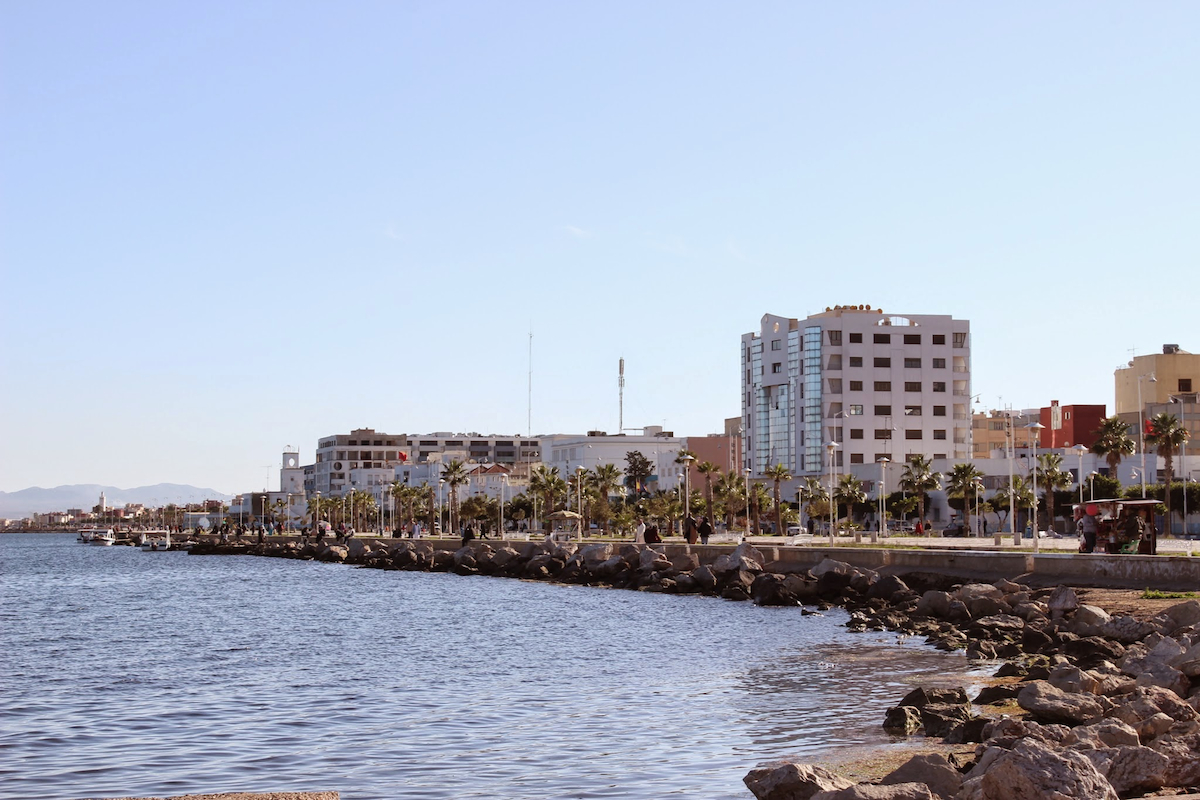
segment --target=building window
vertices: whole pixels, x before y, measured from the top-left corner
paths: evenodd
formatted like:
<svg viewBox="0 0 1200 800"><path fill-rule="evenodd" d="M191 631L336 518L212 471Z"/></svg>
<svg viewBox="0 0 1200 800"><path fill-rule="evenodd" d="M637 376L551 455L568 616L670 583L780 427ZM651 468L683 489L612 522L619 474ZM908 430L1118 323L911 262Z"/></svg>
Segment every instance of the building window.
<svg viewBox="0 0 1200 800"><path fill-rule="evenodd" d="M850 439L863 439L863 429L851 429L850 434Z"/></svg>
<svg viewBox="0 0 1200 800"><path fill-rule="evenodd" d="M946 406L935 405L933 408L933 416L937 416L946 417Z"/></svg>
<svg viewBox="0 0 1200 800"><path fill-rule="evenodd" d="M946 454L944 453L935 453L933 456L934 459L944 459L946 458Z"/></svg>
<svg viewBox="0 0 1200 800"><path fill-rule="evenodd" d="M904 367L907 369L921 369L921 358L904 358Z"/></svg>
<svg viewBox="0 0 1200 800"><path fill-rule="evenodd" d="M772 340L771 345L771 351L777 351L781 350L781 340Z"/></svg>
<svg viewBox="0 0 1200 800"><path fill-rule="evenodd" d="M906 345L921 345L921 334L904 334L903 339L903 343Z"/></svg>
<svg viewBox="0 0 1200 800"><path fill-rule="evenodd" d="M922 416L922 407L918 405L906 405L904 408L904 412L905 416Z"/></svg>
<svg viewBox="0 0 1200 800"><path fill-rule="evenodd" d="M933 368L938 369L942 369L946 368L946 358L932 358L932 364Z"/></svg>
<svg viewBox="0 0 1200 800"><path fill-rule="evenodd" d="M921 392L921 383L908 381L909 382L905 382L905 392Z"/></svg>
<svg viewBox="0 0 1200 800"><path fill-rule="evenodd" d="M863 453L852 453L850 456L850 464L863 464Z"/></svg>
<svg viewBox="0 0 1200 800"><path fill-rule="evenodd" d="M874 405L874 416L891 416L891 405Z"/></svg>
<svg viewBox="0 0 1200 800"><path fill-rule="evenodd" d="M829 356L827 369L832 370L842 370L842 358L840 354L832 354Z"/></svg>
<svg viewBox="0 0 1200 800"><path fill-rule="evenodd" d="M838 394L842 393L842 379L829 379L829 390L831 394Z"/></svg>
<svg viewBox="0 0 1200 800"><path fill-rule="evenodd" d="M1189 378L1180 378L1178 381L1178 387L1177 391L1183 393L1192 393L1192 380Z"/></svg>
<svg viewBox="0 0 1200 800"><path fill-rule="evenodd" d="M933 435L933 440L946 440L946 430L934 430Z"/></svg>
<svg viewBox="0 0 1200 800"><path fill-rule="evenodd" d="M863 405L849 405L847 414L850 416L858 416L863 414Z"/></svg>
<svg viewBox="0 0 1200 800"><path fill-rule="evenodd" d="M874 434L874 438L877 440L887 440L892 438L892 433L891 429L875 429Z"/></svg>
<svg viewBox="0 0 1200 800"><path fill-rule="evenodd" d="M967 334L964 332L955 332L953 335L953 346L956 348L964 348L967 340Z"/></svg>
<svg viewBox="0 0 1200 800"><path fill-rule="evenodd" d="M905 438L908 440L918 440L922 439L923 435L923 431L919 429L910 429L905 431Z"/></svg>
<svg viewBox="0 0 1200 800"><path fill-rule="evenodd" d="M876 344L890 344L890 334L880 333L875 333L873 337L873 342Z"/></svg>
<svg viewBox="0 0 1200 800"><path fill-rule="evenodd" d="M932 385L932 391L937 392L944 393L946 390L946 386L945 382L938 382L934 381Z"/></svg>
<svg viewBox="0 0 1200 800"><path fill-rule="evenodd" d="M873 360L874 367L879 368L889 368L891 365L891 359L886 357L875 357Z"/></svg>
<svg viewBox="0 0 1200 800"><path fill-rule="evenodd" d="M839 346L842 342L842 331L827 331L829 344L833 346Z"/></svg>
<svg viewBox="0 0 1200 800"><path fill-rule="evenodd" d="M850 383L850 391L863 391L863 381L858 381L852 380L848 383Z"/></svg>
<svg viewBox="0 0 1200 800"><path fill-rule="evenodd" d="M874 391L879 392L891 392L891 381L874 381Z"/></svg>
<svg viewBox="0 0 1200 800"><path fill-rule="evenodd" d="M861 356L853 356L849 357L849 367L863 367L863 360Z"/></svg>
<svg viewBox="0 0 1200 800"><path fill-rule="evenodd" d="M772 364L772 374L780 374L782 371L782 365L779 361Z"/></svg>
<svg viewBox="0 0 1200 800"><path fill-rule="evenodd" d="M849 343L862 343L863 339L862 333L853 333L853 332L849 334Z"/></svg>
<svg viewBox="0 0 1200 800"><path fill-rule="evenodd" d="M932 338L932 344L937 345L945 345L945 334L933 334L931 338Z"/></svg>

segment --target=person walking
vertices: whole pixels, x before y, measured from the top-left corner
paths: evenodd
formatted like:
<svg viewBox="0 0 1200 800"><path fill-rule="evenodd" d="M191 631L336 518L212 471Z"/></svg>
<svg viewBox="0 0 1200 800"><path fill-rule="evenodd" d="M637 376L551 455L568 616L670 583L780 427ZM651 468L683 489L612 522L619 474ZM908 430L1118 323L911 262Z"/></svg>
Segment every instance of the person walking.
<svg viewBox="0 0 1200 800"><path fill-rule="evenodd" d="M646 526L643 519L638 518L638 523L635 529L635 543L645 543Z"/></svg>
<svg viewBox="0 0 1200 800"><path fill-rule="evenodd" d="M710 537L713 531L712 525L706 516L701 516L699 526L699 534L701 545L707 545Z"/></svg>

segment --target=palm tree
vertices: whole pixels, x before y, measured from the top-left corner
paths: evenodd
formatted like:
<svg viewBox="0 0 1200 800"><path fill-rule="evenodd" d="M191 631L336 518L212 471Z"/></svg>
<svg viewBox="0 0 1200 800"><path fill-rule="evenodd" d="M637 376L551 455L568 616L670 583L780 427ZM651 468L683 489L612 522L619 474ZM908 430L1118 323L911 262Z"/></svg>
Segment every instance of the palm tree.
<svg viewBox="0 0 1200 800"><path fill-rule="evenodd" d="M469 479L469 473L464 463L456 459L452 459L444 466L441 479L450 487L450 510L449 527L452 534L457 531L458 515L458 487L467 483Z"/></svg>
<svg viewBox="0 0 1200 800"><path fill-rule="evenodd" d="M923 527L925 522L925 498L927 492L939 489L941 485L939 473L932 470L930 459L926 456L918 454L911 456L904 468L900 483L903 489L917 497L919 514L918 518Z"/></svg>
<svg viewBox="0 0 1200 800"><path fill-rule="evenodd" d="M1054 453L1045 453L1037 456L1038 469L1037 474L1037 483L1045 488L1045 493L1048 517L1048 529L1053 529L1055 516L1055 491L1069 488L1072 482L1070 473L1062 469L1062 455Z"/></svg>
<svg viewBox="0 0 1200 800"><path fill-rule="evenodd" d="M1189 431L1181 424L1175 416L1164 412L1156 415L1149 421L1146 442L1155 446L1157 455L1163 458L1166 474L1164 498L1166 510L1165 518L1168 534L1172 529L1172 516L1170 497L1170 488L1174 476L1173 459L1175 451L1190 439Z"/></svg>
<svg viewBox="0 0 1200 800"><path fill-rule="evenodd" d="M621 472L613 463L599 464L594 470L592 479L597 495L604 501L603 505L608 506L608 500L621 485ZM602 520L605 535L609 532L609 519L606 515Z"/></svg>
<svg viewBox="0 0 1200 800"><path fill-rule="evenodd" d="M1128 425L1115 415L1104 420L1097 432L1097 438L1091 449L1093 453L1104 456L1108 465L1110 477L1117 478L1117 469L1124 456L1132 455L1136 449L1135 443L1129 435Z"/></svg>
<svg viewBox="0 0 1200 800"><path fill-rule="evenodd" d="M790 472L781 462L767 468L763 473L765 477L770 478L773 482L773 496L776 527L776 533L781 536L784 532L781 510L782 505L780 488L782 481L793 479Z"/></svg>
<svg viewBox="0 0 1200 800"><path fill-rule="evenodd" d="M1005 488L995 494L991 502L994 508L1006 510L1007 514L1005 520L1001 521L1000 529L1003 530L1003 522L1007 520L1009 516L1015 514L1015 510L1024 507L1032 510L1034 505L1033 491L1028 482L1021 476L1013 476L1011 485L1012 491L1013 507L1009 506L1009 490Z"/></svg>
<svg viewBox="0 0 1200 800"><path fill-rule="evenodd" d="M555 510L555 498L566 492L566 483L559 475L559 467L548 467L542 464L532 470L530 481L530 491L541 495L543 500L542 523L545 530L549 531L550 522L547 517Z"/></svg>
<svg viewBox="0 0 1200 800"><path fill-rule="evenodd" d="M807 504L803 507L810 518L824 515L828 510L829 494L827 488L818 477L809 476L805 478L801 491L802 496L807 498Z"/></svg>
<svg viewBox="0 0 1200 800"><path fill-rule="evenodd" d="M977 496L982 487L983 473L971 463L958 463L953 466L951 470L946 476L947 480L946 487L951 497L961 497L963 501L963 515L964 525L970 530L970 499L973 494Z"/></svg>
<svg viewBox="0 0 1200 800"><path fill-rule="evenodd" d="M852 523L854 520L854 508L866 502L866 495L861 480L851 474L842 474L839 479L834 495L835 503L845 503L847 508L847 517Z"/></svg>
<svg viewBox="0 0 1200 800"><path fill-rule="evenodd" d="M705 485L704 490L706 517L711 523L713 519L713 485L712 487L713 474L720 475L720 468L711 462L707 461L703 461L695 467L699 473L704 476Z"/></svg>

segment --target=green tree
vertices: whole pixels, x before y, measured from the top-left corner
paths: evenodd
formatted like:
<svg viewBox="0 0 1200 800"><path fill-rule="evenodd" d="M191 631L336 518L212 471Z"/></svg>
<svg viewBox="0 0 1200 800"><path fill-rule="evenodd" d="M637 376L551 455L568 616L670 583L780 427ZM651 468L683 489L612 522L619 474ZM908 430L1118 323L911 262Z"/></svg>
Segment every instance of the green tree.
<svg viewBox="0 0 1200 800"><path fill-rule="evenodd" d="M630 488L632 494L640 496L649 496L647 481L653 471L653 467L647 457L639 451L628 451L625 455L626 466L625 473L626 485Z"/></svg>
<svg viewBox="0 0 1200 800"><path fill-rule="evenodd" d="M697 465L696 469L704 478L704 489L705 511L706 516L710 523L714 521L713 496L713 477L715 473L719 478L720 472L720 468L714 463L708 461L704 461Z"/></svg>
<svg viewBox="0 0 1200 800"><path fill-rule="evenodd" d="M443 466L441 478L449 488L450 508L449 527L451 536L456 535L460 524L459 517L458 488L469 481L470 474L465 464L457 459L453 459Z"/></svg>
<svg viewBox="0 0 1200 800"><path fill-rule="evenodd" d="M1104 420L1097 432L1097 438L1091 449L1095 453L1104 457L1109 468L1109 477L1116 478L1119 465L1123 458L1133 454L1136 449L1135 443L1129 435L1128 425L1115 415Z"/></svg>
<svg viewBox="0 0 1200 800"><path fill-rule="evenodd" d="M834 494L834 500L838 507L836 514L840 519L840 507L843 503L846 507L846 516L850 522L854 523L854 510L865 504L867 497L861 480L851 474L843 474L839 478Z"/></svg>
<svg viewBox="0 0 1200 800"><path fill-rule="evenodd" d="M1050 452L1037 455L1037 486L1043 489L1046 500L1048 520L1047 530L1053 530L1055 515L1055 491L1070 487L1072 482L1070 473L1062 469L1062 455ZM1035 515L1035 529L1038 528Z"/></svg>
<svg viewBox="0 0 1200 800"><path fill-rule="evenodd" d="M910 457L904 468L900 482L903 489L917 497L919 514L918 518L924 527L925 521L925 505L928 492L938 490L941 486L939 473L932 470L930 459L923 455L918 454Z"/></svg>
<svg viewBox="0 0 1200 800"><path fill-rule="evenodd" d="M764 472L765 476L773 481L773 497L776 531L777 535L783 535L786 529L784 528L782 514L781 482L793 479L790 472L781 462L767 468Z"/></svg>
<svg viewBox="0 0 1200 800"><path fill-rule="evenodd" d="M1157 455L1163 458L1166 474L1165 487L1171 487L1174 475L1174 453L1189 440L1189 432L1173 414L1159 413L1150 420L1147 427L1146 442L1156 447ZM1173 530L1171 491L1164 490L1166 528L1168 533Z"/></svg>
<svg viewBox="0 0 1200 800"><path fill-rule="evenodd" d="M971 500L981 492L983 487L983 473L971 463L959 463L954 465L946 476L947 480L946 487L949 496L961 498L963 502L963 520L966 527L970 530L970 514Z"/></svg>
<svg viewBox="0 0 1200 800"><path fill-rule="evenodd" d="M609 500L621 485L621 471L613 464L607 463L598 465L593 472L593 483L597 493L602 502L603 509L597 509L602 512L596 516L604 527L605 534L609 532L609 522L611 518L611 508ZM607 508L608 512L602 510Z"/></svg>
<svg viewBox="0 0 1200 800"><path fill-rule="evenodd" d="M547 517L557 509L556 499L566 496L567 490L566 481L560 476L558 467L549 467L543 464L534 468L531 473L530 484L530 491L540 496L542 501L542 512L541 517L543 529L548 532L551 528L551 522Z"/></svg>

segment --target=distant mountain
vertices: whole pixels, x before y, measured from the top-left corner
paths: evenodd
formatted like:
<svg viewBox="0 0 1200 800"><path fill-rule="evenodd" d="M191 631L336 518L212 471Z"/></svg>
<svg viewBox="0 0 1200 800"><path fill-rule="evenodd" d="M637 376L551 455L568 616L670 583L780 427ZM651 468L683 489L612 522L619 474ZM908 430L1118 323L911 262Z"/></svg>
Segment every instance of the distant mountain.
<svg viewBox="0 0 1200 800"><path fill-rule="evenodd" d="M20 519L34 514L78 508L87 511L99 503L99 495L103 492L110 507L119 507L131 503L160 506L172 503L191 503L211 499L229 500L233 496L210 489L184 485L166 483L127 489L91 484L67 485L50 488L33 487L14 492L0 492L0 518Z"/></svg>

